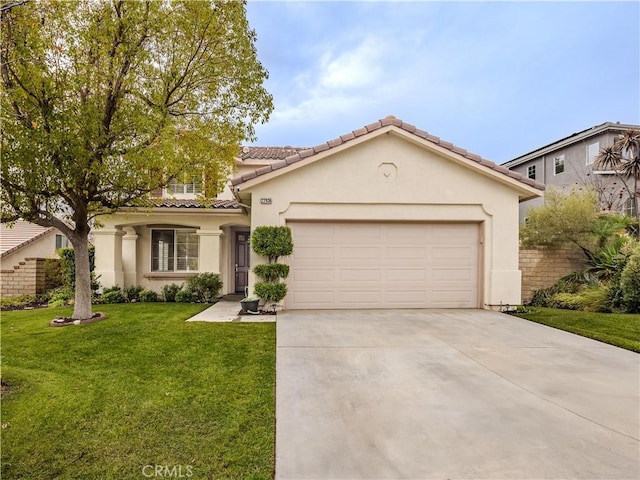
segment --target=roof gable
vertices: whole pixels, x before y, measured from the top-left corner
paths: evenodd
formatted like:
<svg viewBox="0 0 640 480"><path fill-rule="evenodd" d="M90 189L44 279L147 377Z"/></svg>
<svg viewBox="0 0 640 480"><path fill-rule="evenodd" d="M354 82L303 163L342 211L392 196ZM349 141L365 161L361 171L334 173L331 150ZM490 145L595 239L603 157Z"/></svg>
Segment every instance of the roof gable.
<svg viewBox="0 0 640 480"><path fill-rule="evenodd" d="M5 256L15 252L20 249L57 230L51 227L44 227L28 222L19 219L11 228L4 224L0 224L0 256Z"/></svg>
<svg viewBox="0 0 640 480"><path fill-rule="evenodd" d="M440 151L450 157L454 157L465 163L499 179L515 186L519 184L531 193L530 197L537 196L536 190L543 191L545 186L520 174L445 141L440 138L392 116L389 116L371 124L314 147L299 152L248 173L239 176L231 180L232 186L236 187L251 181L251 185L283 173L305 159L307 163L313 161L315 157L320 158L330 154L332 150L341 150L349 146L390 131L395 131L424 145L428 145Z"/></svg>

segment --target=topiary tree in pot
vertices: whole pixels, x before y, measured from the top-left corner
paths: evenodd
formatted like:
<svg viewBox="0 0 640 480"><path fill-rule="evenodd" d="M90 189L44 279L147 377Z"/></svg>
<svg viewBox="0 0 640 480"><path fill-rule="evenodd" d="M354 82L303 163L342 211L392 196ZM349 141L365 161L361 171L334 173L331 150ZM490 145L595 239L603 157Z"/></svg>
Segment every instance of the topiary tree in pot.
<svg viewBox="0 0 640 480"><path fill-rule="evenodd" d="M253 270L254 274L262 280L254 285L254 293L268 304L276 304L283 300L287 293L287 285L280 280L287 278L290 266L278 263L278 258L290 255L293 251L293 243L290 228L285 226L260 226L255 229L250 238L251 247L255 253L268 258L269 263L256 265Z"/></svg>

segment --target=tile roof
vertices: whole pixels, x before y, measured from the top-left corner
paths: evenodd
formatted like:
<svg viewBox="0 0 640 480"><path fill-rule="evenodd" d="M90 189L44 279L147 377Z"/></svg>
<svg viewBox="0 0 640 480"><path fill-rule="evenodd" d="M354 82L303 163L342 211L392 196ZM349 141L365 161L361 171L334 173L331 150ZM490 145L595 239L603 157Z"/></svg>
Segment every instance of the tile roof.
<svg viewBox="0 0 640 480"><path fill-rule="evenodd" d="M388 116L378 121L311 148L299 150L283 159L232 179L231 184L235 186L257 177L285 167L319 153L347 143L357 138L388 126L395 126L422 139L426 140L459 155L524 184L540 190L544 190L544 185L520 174L470 152L440 138L392 116Z"/></svg>
<svg viewBox="0 0 640 480"><path fill-rule="evenodd" d="M247 146L243 146L238 157L242 160L261 160L265 159L270 160L281 160L307 149L307 147L293 147L289 146L279 147L269 147Z"/></svg>
<svg viewBox="0 0 640 480"><path fill-rule="evenodd" d="M238 209L241 207L236 200L216 200L212 201L189 199L154 198L148 200L148 206L156 207L175 208L202 208L225 209Z"/></svg>
<svg viewBox="0 0 640 480"><path fill-rule="evenodd" d="M11 228L4 224L0 224L0 255L4 257L37 240L54 231L56 228L48 227L44 227L28 222L19 219Z"/></svg>

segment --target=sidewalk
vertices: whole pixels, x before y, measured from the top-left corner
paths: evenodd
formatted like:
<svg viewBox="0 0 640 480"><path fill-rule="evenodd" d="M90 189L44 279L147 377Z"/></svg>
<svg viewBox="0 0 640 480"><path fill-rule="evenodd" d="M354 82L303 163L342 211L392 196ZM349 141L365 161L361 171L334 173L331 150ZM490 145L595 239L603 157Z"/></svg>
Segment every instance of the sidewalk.
<svg viewBox="0 0 640 480"><path fill-rule="evenodd" d="M241 307L239 301L233 301L221 299L215 304L203 311L187 320L189 322L197 321L208 322L240 322L244 323L267 322L276 322L277 315L239 315Z"/></svg>

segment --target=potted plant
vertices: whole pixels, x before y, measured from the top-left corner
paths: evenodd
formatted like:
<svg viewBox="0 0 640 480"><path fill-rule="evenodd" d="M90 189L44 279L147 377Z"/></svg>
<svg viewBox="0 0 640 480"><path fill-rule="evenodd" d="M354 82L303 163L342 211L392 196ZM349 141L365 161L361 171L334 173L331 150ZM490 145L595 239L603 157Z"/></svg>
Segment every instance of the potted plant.
<svg viewBox="0 0 640 480"><path fill-rule="evenodd" d="M259 297L251 295L248 295L248 286L245 289L245 297L240 301L241 305L242 313L258 313L258 309Z"/></svg>

